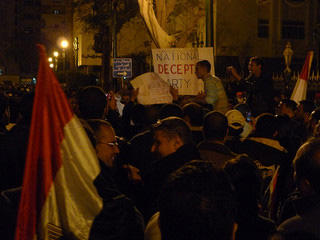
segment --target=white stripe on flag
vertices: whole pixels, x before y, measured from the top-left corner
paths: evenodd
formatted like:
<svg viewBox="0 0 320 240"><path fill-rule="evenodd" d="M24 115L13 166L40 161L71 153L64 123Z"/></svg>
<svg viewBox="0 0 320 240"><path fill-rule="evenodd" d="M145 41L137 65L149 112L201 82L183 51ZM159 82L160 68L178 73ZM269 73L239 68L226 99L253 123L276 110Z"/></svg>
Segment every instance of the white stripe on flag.
<svg viewBox="0 0 320 240"><path fill-rule="evenodd" d="M101 211L103 203L96 190L93 181L100 172L100 167L94 150L79 120L75 115L70 122L64 128L64 139L61 144L62 166L57 173L56 177L44 204L41 214L41 219L39 228L42 239L48 239L48 234L47 230L49 224L62 228L64 234L71 234L73 239L88 239L92 223L96 215Z"/></svg>

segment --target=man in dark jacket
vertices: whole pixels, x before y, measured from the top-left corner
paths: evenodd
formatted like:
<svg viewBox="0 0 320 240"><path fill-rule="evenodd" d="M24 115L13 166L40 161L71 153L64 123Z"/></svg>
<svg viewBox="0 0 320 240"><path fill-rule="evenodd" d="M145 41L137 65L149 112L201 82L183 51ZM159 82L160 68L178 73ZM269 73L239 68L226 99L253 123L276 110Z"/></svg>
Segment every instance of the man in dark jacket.
<svg viewBox="0 0 320 240"><path fill-rule="evenodd" d="M303 231L312 234L318 238L320 238L320 230L319 226L320 218L320 177L319 173L320 169L320 140L316 138L313 138L308 140L305 144L300 147L294 160L295 176L295 181L300 193L302 194L302 197L294 199L293 204L296 211L296 215L281 224L278 228L278 230L284 233L290 233L298 231Z"/></svg>
<svg viewBox="0 0 320 240"><path fill-rule="evenodd" d="M261 114L266 112L270 113L274 113L274 109L275 105L274 100L274 89L272 77L270 73L265 70L265 64L263 59L257 56L251 58L249 62L248 68L250 75L246 79L242 79L241 77L233 67L229 67L227 69L236 80L233 85L238 85L237 87L241 86L247 93L247 103L250 107L252 111L253 116L255 117Z"/></svg>
<svg viewBox="0 0 320 240"><path fill-rule="evenodd" d="M148 191L150 206L149 213L152 214L157 210L156 203L157 198L164 183L169 174L181 167L184 164L194 159L200 159L200 154L194 143L192 141L192 137L190 129L186 122L182 119L177 117L169 117L162 120L153 127L154 135L154 140L151 151L156 153L159 158L152 163L151 169L147 176L145 183Z"/></svg>
<svg viewBox="0 0 320 240"><path fill-rule="evenodd" d="M142 216L135 207L132 201L119 191L114 179L114 160L116 155L120 153L117 140L115 134L115 132L109 123L103 120L96 119L87 121L94 133L93 137L91 137L101 168L101 172L94 181L94 183L99 195L103 200L103 207L101 211L94 220L90 233L90 239L101 240L107 239L136 240L143 240L143 235L144 225Z"/></svg>
<svg viewBox="0 0 320 240"><path fill-rule="evenodd" d="M285 194L286 189L282 189L284 182L289 172L290 167L289 163L287 150L281 146L279 142L275 138L278 132L278 122L276 117L268 113L260 115L257 119L255 132L244 141L242 147L243 148L241 153L247 154L250 158L254 160L259 168L263 178L262 185L262 191L267 201L269 195L271 184L274 179L278 179L276 188L277 190L277 199L274 203L274 206L271 210L270 206L263 206L266 210L266 215L271 218L274 217L276 206L278 201L282 200Z"/></svg>
<svg viewBox="0 0 320 240"><path fill-rule="evenodd" d="M201 154L201 157L205 160L211 161L215 167L219 168L223 168L225 163L237 155L231 151L225 144L228 128L228 120L225 115L218 111L212 111L204 116L203 133L206 141L203 141L198 144L198 148Z"/></svg>

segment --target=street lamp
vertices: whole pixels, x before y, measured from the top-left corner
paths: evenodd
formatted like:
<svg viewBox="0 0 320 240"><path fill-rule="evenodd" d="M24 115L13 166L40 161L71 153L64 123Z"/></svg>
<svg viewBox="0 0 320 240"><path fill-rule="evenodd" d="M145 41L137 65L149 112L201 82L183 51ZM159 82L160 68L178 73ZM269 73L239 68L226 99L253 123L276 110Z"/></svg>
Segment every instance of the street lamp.
<svg viewBox="0 0 320 240"><path fill-rule="evenodd" d="M59 70L58 69L58 59L59 53L56 51L53 52L54 58L54 63L55 71Z"/></svg>
<svg viewBox="0 0 320 240"><path fill-rule="evenodd" d="M67 40L63 39L65 40L62 40L60 44L62 48L62 57L64 61L63 64L63 71L67 70L66 69L66 48L67 48L69 44Z"/></svg>

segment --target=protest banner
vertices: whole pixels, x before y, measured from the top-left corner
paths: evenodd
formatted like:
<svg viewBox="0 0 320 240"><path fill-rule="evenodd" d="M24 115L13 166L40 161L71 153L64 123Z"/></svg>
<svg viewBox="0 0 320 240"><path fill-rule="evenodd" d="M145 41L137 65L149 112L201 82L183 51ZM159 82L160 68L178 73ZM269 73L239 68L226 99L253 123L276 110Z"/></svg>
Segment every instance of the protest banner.
<svg viewBox="0 0 320 240"><path fill-rule="evenodd" d="M130 82L136 91L138 87L139 89L139 93L137 97L138 103L145 105L157 104L170 103L172 102L173 98L170 92L170 85L165 82L158 74L152 72L148 72L137 77L135 79Z"/></svg>
<svg viewBox="0 0 320 240"><path fill-rule="evenodd" d="M203 91L204 87L203 81L197 78L195 74L195 67L197 62L203 60L208 60L211 64L212 68L211 73L214 74L213 48L171 48L167 49L152 49L153 60L154 66L154 71L164 80L169 84L174 87L178 88L179 95L197 95L199 91Z"/></svg>

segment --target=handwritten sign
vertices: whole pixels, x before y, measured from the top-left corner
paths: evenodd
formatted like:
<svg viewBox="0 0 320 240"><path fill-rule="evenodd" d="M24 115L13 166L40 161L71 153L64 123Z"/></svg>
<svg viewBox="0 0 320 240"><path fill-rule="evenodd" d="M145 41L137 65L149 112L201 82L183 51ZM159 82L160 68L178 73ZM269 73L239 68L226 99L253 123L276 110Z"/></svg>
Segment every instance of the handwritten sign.
<svg viewBox="0 0 320 240"><path fill-rule="evenodd" d="M114 58L113 61L113 77L115 78L120 77L124 77L131 78L132 76L132 59L130 58Z"/></svg>
<svg viewBox="0 0 320 240"><path fill-rule="evenodd" d="M195 74L195 67L197 62L203 60L207 60L211 63L212 69L211 73L214 74L213 48L171 48L167 49L152 49L153 60L154 64L154 71L163 79L169 84L174 87L178 88L179 95L197 95L199 91L203 91L204 87L203 81L197 78Z"/></svg>
<svg viewBox="0 0 320 240"><path fill-rule="evenodd" d="M156 104L171 103L173 99L171 94L170 91L170 85L165 82L158 74L152 72L148 72L137 77L133 80L131 81L131 85L133 86L135 90L139 87L139 93L137 97L137 99L140 104L147 105Z"/></svg>

